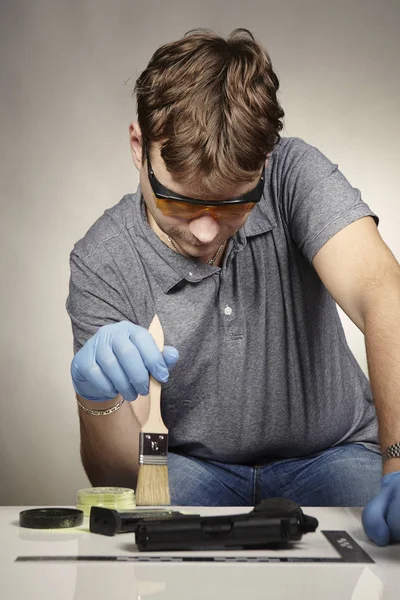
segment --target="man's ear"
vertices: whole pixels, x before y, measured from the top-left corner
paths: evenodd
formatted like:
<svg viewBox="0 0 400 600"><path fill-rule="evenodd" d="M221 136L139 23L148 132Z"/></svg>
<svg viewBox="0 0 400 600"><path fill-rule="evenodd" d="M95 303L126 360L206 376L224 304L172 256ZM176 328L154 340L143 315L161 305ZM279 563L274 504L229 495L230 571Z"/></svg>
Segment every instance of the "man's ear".
<svg viewBox="0 0 400 600"><path fill-rule="evenodd" d="M133 161L137 169L140 171L142 164L142 136L140 127L138 121L133 121L129 126L129 132L130 144L132 155Z"/></svg>

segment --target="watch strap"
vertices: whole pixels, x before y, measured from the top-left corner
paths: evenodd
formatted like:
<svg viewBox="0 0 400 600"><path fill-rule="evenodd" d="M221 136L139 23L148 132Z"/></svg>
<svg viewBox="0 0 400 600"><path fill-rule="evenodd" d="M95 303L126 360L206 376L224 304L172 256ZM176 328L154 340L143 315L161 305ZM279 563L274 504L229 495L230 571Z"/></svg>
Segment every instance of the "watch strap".
<svg viewBox="0 0 400 600"><path fill-rule="evenodd" d="M399 442L392 445L391 445L383 452L382 457L383 462L384 462L392 458L400 458L400 442Z"/></svg>

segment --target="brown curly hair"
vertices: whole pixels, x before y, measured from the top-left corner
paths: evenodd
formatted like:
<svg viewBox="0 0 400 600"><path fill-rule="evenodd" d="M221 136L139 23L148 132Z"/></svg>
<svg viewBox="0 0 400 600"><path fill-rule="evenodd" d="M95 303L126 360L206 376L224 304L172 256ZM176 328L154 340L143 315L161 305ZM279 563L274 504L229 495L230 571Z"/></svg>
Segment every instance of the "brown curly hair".
<svg viewBox="0 0 400 600"><path fill-rule="evenodd" d="M226 40L210 30L192 30L179 40L165 44L156 50L147 67L137 79L134 90L136 96L138 120L142 132L143 162L153 142L161 142L161 155L169 172L173 173L174 179L194 186L204 196L223 194L228 185L244 183L257 176L267 156L279 141L284 113L277 99L279 83L267 51L247 29L235 29Z"/></svg>

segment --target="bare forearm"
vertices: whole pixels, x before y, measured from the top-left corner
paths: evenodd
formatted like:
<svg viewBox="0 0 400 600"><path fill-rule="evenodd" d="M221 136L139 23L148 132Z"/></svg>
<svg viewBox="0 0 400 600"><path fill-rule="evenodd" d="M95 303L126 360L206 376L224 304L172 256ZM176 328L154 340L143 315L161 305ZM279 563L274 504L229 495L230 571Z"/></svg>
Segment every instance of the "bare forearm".
<svg viewBox="0 0 400 600"><path fill-rule="evenodd" d="M135 415L130 404L126 402L115 412L106 416L94 416L86 413L80 408L79 410L81 441L81 459L87 475L92 485L97 486L108 486L135 487L138 473L139 438L140 424ZM79 401L89 409L103 409L115 405L121 397L109 402L95 402L87 401L78 396Z"/></svg>
<svg viewBox="0 0 400 600"><path fill-rule="evenodd" d="M364 331L371 387L377 412L379 425L379 435L382 452L389 446L400 441L400 277L395 277L390 281L388 281L376 296L365 315ZM400 459L389 459L382 468L384 473L400 470Z"/></svg>

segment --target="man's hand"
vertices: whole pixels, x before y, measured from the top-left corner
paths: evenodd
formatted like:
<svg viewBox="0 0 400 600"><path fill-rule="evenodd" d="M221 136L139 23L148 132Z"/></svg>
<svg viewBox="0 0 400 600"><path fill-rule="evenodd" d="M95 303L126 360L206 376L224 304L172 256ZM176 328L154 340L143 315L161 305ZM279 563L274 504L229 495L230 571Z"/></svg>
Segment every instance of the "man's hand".
<svg viewBox="0 0 400 600"><path fill-rule="evenodd" d="M102 326L84 345L76 354L71 364L71 374L75 390L82 398L95 401L104 401L113 399L119 394L127 401L134 401L139 394L144 396L148 394L149 378L149 371L155 379L161 382L167 381L169 374L168 367L172 367L178 360L179 354L175 347L165 346L162 354L158 349L156 344L150 333L144 328L127 321Z"/></svg>
<svg viewBox="0 0 400 600"><path fill-rule="evenodd" d="M400 471L385 474L381 480L381 491L368 504L365 508L362 514L362 520L365 532L377 545L384 546L391 542L400 542Z"/></svg>

